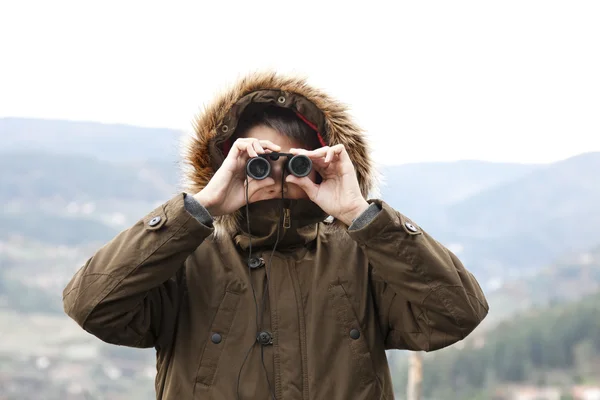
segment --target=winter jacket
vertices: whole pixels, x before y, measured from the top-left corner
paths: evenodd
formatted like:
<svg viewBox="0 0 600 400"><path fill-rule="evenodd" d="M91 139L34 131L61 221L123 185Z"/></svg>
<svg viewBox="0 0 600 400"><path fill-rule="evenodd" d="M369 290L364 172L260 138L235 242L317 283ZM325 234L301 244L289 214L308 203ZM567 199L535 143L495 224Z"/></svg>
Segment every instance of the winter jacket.
<svg viewBox="0 0 600 400"><path fill-rule="evenodd" d="M182 156L186 164L185 188L98 250L75 275L64 290L64 310L87 331L103 341L119 345L157 349L156 399L238 399L258 399L301 400L394 399L392 384L386 353L388 349L432 351L452 345L468 336L488 313L488 304L478 282L454 254L424 231L419 225L381 199L368 197L375 185L375 173L364 134L351 119L343 105L298 78L266 73L249 75L220 96L197 117L194 135ZM213 217L192 196L204 187L224 159L225 147L245 107L260 103L290 108L317 132L322 144L344 144L356 169L359 185L370 207L348 227L330 218L310 200L270 200L249 204L251 232L247 232L245 209L227 216ZM280 237L276 250L272 252L279 224ZM281 223L281 206L287 222Z"/></svg>

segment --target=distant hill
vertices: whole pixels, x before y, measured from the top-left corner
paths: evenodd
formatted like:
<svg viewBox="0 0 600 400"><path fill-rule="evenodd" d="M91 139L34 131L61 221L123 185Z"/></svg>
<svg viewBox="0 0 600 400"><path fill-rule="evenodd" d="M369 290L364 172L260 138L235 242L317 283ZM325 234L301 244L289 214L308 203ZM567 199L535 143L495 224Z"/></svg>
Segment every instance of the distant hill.
<svg viewBox="0 0 600 400"><path fill-rule="evenodd" d="M159 204L174 196L177 190L179 168L175 162L157 160L142 162L119 163L106 161L90 156L74 154L63 155L31 151L27 152L0 152L0 230L0 241L13 237L22 237L49 244L75 246L90 242L105 242Z"/></svg>
<svg viewBox="0 0 600 400"><path fill-rule="evenodd" d="M58 246L75 246L90 242L104 243L113 238L118 232L118 230L105 224L90 218L73 217L59 216L33 210L31 212L15 214L0 213L0 241L7 240L12 237L17 236L36 240L41 242Z"/></svg>
<svg viewBox="0 0 600 400"><path fill-rule="evenodd" d="M446 207L452 204L460 202L483 191L521 178L542 166L538 164L499 163L470 160L466 161L414 163L395 166L384 166L379 168L384 180L381 190L383 199L425 227L436 228L444 218Z"/></svg>
<svg viewBox="0 0 600 400"><path fill-rule="evenodd" d="M88 122L18 118L0 118L0 152L27 151L39 151L47 153L64 154L70 155L74 154L92 156L102 160L123 162L152 160L177 161L179 152L179 143L182 133L176 130L155 128L145 128L127 125L105 124Z"/></svg>
<svg viewBox="0 0 600 400"><path fill-rule="evenodd" d="M445 211L446 218L439 221L435 229L440 231L440 238L463 244L465 257L475 264L484 264L517 274L546 265L567 252L584 251L600 242L600 152L580 155L536 169L517 179L490 188L448 207Z"/></svg>
<svg viewBox="0 0 600 400"><path fill-rule="evenodd" d="M382 168L385 178L382 197L397 209L410 217L436 238L453 249L467 266L476 273L486 287L493 287L505 279L527 276L566 253L584 251L600 242L600 152L579 155L556 163L540 165L525 165L471 161L413 164Z"/></svg>
<svg viewBox="0 0 600 400"><path fill-rule="evenodd" d="M58 197L71 201L113 199L126 200L146 199L151 201L162 200L174 193L178 181L179 169L176 162L155 160L140 162L111 162L103 160L98 157L75 154L58 154L29 151L0 152L0 203Z"/></svg>

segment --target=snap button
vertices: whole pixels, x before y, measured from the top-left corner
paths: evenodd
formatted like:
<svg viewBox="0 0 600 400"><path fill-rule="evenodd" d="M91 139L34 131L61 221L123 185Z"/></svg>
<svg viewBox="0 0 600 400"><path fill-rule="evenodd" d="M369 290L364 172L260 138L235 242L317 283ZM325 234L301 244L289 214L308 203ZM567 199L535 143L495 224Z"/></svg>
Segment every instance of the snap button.
<svg viewBox="0 0 600 400"><path fill-rule="evenodd" d="M251 269L255 269L260 267L264 265L264 261L262 258L256 257L254 257L248 260L248 265Z"/></svg>
<svg viewBox="0 0 600 400"><path fill-rule="evenodd" d="M405 226L411 231L413 232L417 232L418 230L414 225L409 222L405 222Z"/></svg>
<svg viewBox="0 0 600 400"><path fill-rule="evenodd" d="M152 227L155 226L161 221L161 217L159 216L157 216L153 218L147 223Z"/></svg>
<svg viewBox="0 0 600 400"><path fill-rule="evenodd" d="M286 98L284 96L280 96L278 99L278 101L281 105L282 104L286 102Z"/></svg>
<svg viewBox="0 0 600 400"><path fill-rule="evenodd" d="M350 332L350 337L355 340L359 339L360 335L360 333L358 329L352 329Z"/></svg>
<svg viewBox="0 0 600 400"><path fill-rule="evenodd" d="M272 339L272 335L269 332L265 331L261 331L257 336L257 341L262 345L270 345L273 343Z"/></svg>
<svg viewBox="0 0 600 400"><path fill-rule="evenodd" d="M220 334L216 333L214 333L211 337L211 341L215 344L219 344L222 340L222 336Z"/></svg>
<svg viewBox="0 0 600 400"><path fill-rule="evenodd" d="M228 132L228 128L229 129L227 125L223 125L221 128L222 132L224 133Z"/></svg>

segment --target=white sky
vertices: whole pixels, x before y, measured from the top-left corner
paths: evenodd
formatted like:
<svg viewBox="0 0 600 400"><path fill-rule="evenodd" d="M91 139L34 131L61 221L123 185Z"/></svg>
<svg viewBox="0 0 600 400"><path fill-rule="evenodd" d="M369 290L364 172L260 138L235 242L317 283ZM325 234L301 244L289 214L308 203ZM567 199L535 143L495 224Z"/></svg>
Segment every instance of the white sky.
<svg viewBox="0 0 600 400"><path fill-rule="evenodd" d="M417 2L283 1L104 1L100 2L0 0L0 117L13 116L96 121L190 130L192 117L221 88L248 71L267 67L308 75L309 81L350 105L354 116L369 133L378 159L386 164L464 159L525 162L550 162L583 152L600 150L600 1L421 1Z"/></svg>

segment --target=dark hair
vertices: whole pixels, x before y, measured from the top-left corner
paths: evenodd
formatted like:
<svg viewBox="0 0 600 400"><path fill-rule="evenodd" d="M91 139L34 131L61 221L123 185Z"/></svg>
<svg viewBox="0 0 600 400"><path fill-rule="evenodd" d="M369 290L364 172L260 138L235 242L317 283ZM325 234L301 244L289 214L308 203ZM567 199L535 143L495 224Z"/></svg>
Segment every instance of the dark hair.
<svg viewBox="0 0 600 400"><path fill-rule="evenodd" d="M269 105L270 106L252 107L250 106L242 113L234 136L239 137L243 136L247 131L257 126L265 126L273 129L283 135L296 140L301 143L308 149L315 149L321 147L317 133L307 124L292 110L287 108Z"/></svg>

